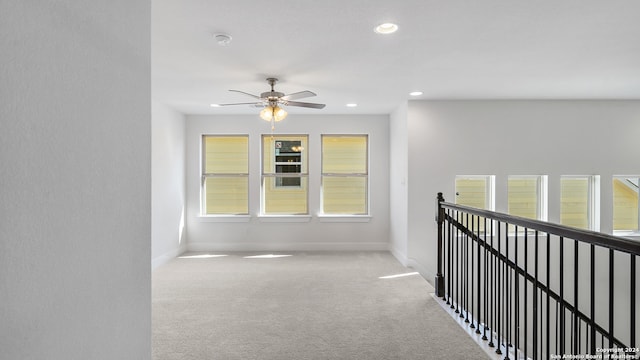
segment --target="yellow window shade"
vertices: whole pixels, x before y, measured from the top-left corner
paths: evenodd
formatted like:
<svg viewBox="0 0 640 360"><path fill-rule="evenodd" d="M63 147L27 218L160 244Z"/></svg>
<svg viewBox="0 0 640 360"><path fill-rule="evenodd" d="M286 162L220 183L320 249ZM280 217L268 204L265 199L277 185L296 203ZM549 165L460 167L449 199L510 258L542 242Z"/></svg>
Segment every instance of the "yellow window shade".
<svg viewBox="0 0 640 360"><path fill-rule="evenodd" d="M589 229L589 180L586 178L581 178L563 177L561 180L561 193L560 216L561 224L578 228L585 229Z"/></svg>
<svg viewBox="0 0 640 360"><path fill-rule="evenodd" d="M367 213L367 177L330 177L324 176L322 182L323 210L325 214L348 214L361 215Z"/></svg>
<svg viewBox="0 0 640 360"><path fill-rule="evenodd" d="M634 231L639 229L638 218L638 192L626 184L623 179L615 178L613 180L613 230L629 230Z"/></svg>
<svg viewBox="0 0 640 360"><path fill-rule="evenodd" d="M469 178L461 177L456 179L455 187L456 189L456 203L462 205L483 209L487 209L486 203L487 197L487 180L484 178Z"/></svg>
<svg viewBox="0 0 640 360"><path fill-rule="evenodd" d="M248 177L209 177L205 179L205 212L207 215L222 214L248 214Z"/></svg>
<svg viewBox="0 0 640 360"><path fill-rule="evenodd" d="M248 136L204 136L204 174L244 174L248 173Z"/></svg>
<svg viewBox="0 0 640 360"><path fill-rule="evenodd" d="M528 178L510 177L508 180L508 210L509 214L532 219L538 219L538 178Z"/></svg>
<svg viewBox="0 0 640 360"><path fill-rule="evenodd" d="M322 159L323 157L322 170L323 173L339 174L367 174L367 136L322 136Z"/></svg>
<svg viewBox="0 0 640 360"><path fill-rule="evenodd" d="M266 214L308 214L307 195L308 180L306 176L300 176L300 186L277 186L277 182L278 178L274 176L267 176L263 178L264 212Z"/></svg>

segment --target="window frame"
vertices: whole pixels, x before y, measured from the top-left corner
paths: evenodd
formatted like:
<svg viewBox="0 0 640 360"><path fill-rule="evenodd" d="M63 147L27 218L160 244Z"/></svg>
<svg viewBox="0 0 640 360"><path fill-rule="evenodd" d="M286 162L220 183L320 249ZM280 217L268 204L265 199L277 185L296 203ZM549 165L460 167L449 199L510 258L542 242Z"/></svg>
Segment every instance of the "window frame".
<svg viewBox="0 0 640 360"><path fill-rule="evenodd" d="M262 134L260 138L261 142L260 163L261 174L260 179L260 210L259 217L263 218L306 218L310 216L309 207L309 158L308 151L310 140L308 134ZM266 157L265 148L266 139L269 138L273 140L274 147L279 137L286 139L283 141L292 141L287 138L299 138L303 139L301 142L302 149L300 152L300 172L292 173L278 173L276 165L276 155L274 150L273 159L270 159L271 168L267 170L265 162ZM305 193L305 212L267 212L267 200L266 196L267 186L269 191L278 192L282 192L289 191L293 189L304 189ZM294 177L300 178L300 186L278 186L276 179ZM269 181L267 185L267 178L272 178L273 182Z"/></svg>
<svg viewBox="0 0 640 360"><path fill-rule="evenodd" d="M614 182L616 179L625 180L630 178L635 179L640 183L640 175L612 175L611 188L612 193L611 194L612 201L611 206L611 224L612 234L618 236L640 236L640 192L638 198L638 214L637 225L636 229L623 229L617 230L614 228L615 212Z"/></svg>
<svg viewBox="0 0 640 360"><path fill-rule="evenodd" d="M512 214L509 208L509 181L512 179L536 179L536 195L537 203L536 216L535 220L548 221L548 175L508 175L507 180L507 213L515 216L519 216L521 215Z"/></svg>
<svg viewBox="0 0 640 360"><path fill-rule="evenodd" d="M325 219L344 219L350 221L361 218L366 221L371 217L370 200L370 138L369 134L353 134L341 133L339 134L321 134L320 139L320 196L318 216ZM347 213L326 213L324 210L324 183L325 177L333 178L348 177L365 178L365 213L361 214ZM325 138L338 138L340 137L360 137L365 139L365 173L360 173L356 172L350 173L333 173L325 172L324 145Z"/></svg>
<svg viewBox="0 0 640 360"><path fill-rule="evenodd" d="M467 204L463 204L458 201L459 192L458 185L458 180L476 180L480 179L485 181L485 208L482 210L495 211L495 175L456 175L454 179L454 187L455 203L460 205L473 207L475 207ZM486 232L485 223L489 223L493 220L483 221L487 218L482 217L482 222L480 222L480 218L478 218L478 223L474 224L473 223L469 224L466 223L467 219L463 219L462 222L474 232L479 231ZM491 225L490 228L495 232L495 230Z"/></svg>
<svg viewBox="0 0 640 360"><path fill-rule="evenodd" d="M472 180L479 179L485 179L485 205L488 205L483 210L495 211L495 175L456 175L454 180L455 202L458 205L458 198L459 194L458 192L457 183L458 179L468 179Z"/></svg>
<svg viewBox="0 0 640 360"><path fill-rule="evenodd" d="M250 181L250 172L251 164L250 155L251 144L249 134L202 134L200 141L200 153L201 157L200 168L200 212L199 216L201 219L232 218L242 219L250 217L250 207L249 205L251 196ZM228 138L239 137L246 138L247 144L247 168L246 173L206 173L206 166L207 159L206 152L206 138ZM246 178L247 187L246 191L247 195L246 212L240 213L228 213L208 214L206 200L206 178L230 178L232 177L241 177Z"/></svg>
<svg viewBox="0 0 640 360"><path fill-rule="evenodd" d="M600 175L560 175L560 188L559 195L560 193L559 206L559 218L558 220L561 225L570 226L562 223L562 211L563 213L562 204L563 197L562 190L562 179L587 179L587 210L588 214L587 217L588 227L582 230L600 231Z"/></svg>

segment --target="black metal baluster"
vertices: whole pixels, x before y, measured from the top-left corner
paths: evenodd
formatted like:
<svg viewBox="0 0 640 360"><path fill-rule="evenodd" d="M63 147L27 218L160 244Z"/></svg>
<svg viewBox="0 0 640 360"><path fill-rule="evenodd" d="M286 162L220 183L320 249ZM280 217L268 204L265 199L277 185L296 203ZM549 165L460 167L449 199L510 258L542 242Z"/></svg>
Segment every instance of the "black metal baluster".
<svg viewBox="0 0 640 360"><path fill-rule="evenodd" d="M514 258L514 267L515 287L514 291L515 305L515 319L514 332L515 342L514 353L515 359L518 359L518 351L520 343L519 341L520 325L520 320L519 305L520 299L519 292L519 282L520 276L517 270L518 268L518 233L516 228L514 244L515 255Z"/></svg>
<svg viewBox="0 0 640 360"><path fill-rule="evenodd" d="M505 257L505 269L506 291L505 295L506 301L505 330L506 330L505 353L505 359L509 359L509 347L511 347L511 323L512 319L511 312L511 270L509 264L510 259L509 254L509 243L508 228L505 238L506 242ZM516 234L517 232L517 225L516 227Z"/></svg>
<svg viewBox="0 0 640 360"><path fill-rule="evenodd" d="M489 322L488 305L488 299L489 285L488 287L490 281L488 267L488 251L487 246L488 242L487 233L487 221L486 217L483 217L484 249L484 287L484 308L483 306L484 314L484 318L483 335L482 340L487 340L487 330Z"/></svg>
<svg viewBox="0 0 640 360"><path fill-rule="evenodd" d="M460 313L460 298L461 300L460 292L461 288L460 284L462 283L462 275L460 275L460 263L461 263L460 259L462 255L462 251L460 248L460 230L456 225L456 288L455 286L456 292L456 309L455 313L458 314ZM456 221L460 224L460 212L456 210Z"/></svg>
<svg viewBox="0 0 640 360"><path fill-rule="evenodd" d="M458 283L456 270L457 262L456 260L457 256L457 251L459 251L456 246L456 239L457 229L453 227L453 224L451 220L450 225L451 247L452 250L450 268L451 275L450 279L451 295L451 301L450 308L455 309L454 303L456 300L454 296L456 289L457 281ZM449 216L453 216L452 212Z"/></svg>
<svg viewBox="0 0 640 360"><path fill-rule="evenodd" d="M560 346L560 350L562 354L565 354L565 323L564 300L564 243L564 238L560 235L559 240L560 252L559 250L560 264L559 276L560 282L559 296L560 306L560 332L559 336Z"/></svg>
<svg viewBox="0 0 640 360"><path fill-rule="evenodd" d="M579 319L577 319L578 331L579 336L578 337L578 344L577 349L579 350L575 353L578 354L580 354L581 348L581 336L580 336L582 333L581 328L582 330L582 321Z"/></svg>
<svg viewBox="0 0 640 360"><path fill-rule="evenodd" d="M571 354L575 354L574 349L575 346L574 337L575 332L574 331L575 324L574 323L573 314L571 314L570 331L570 336L569 338L570 344L569 348L571 352Z"/></svg>
<svg viewBox="0 0 640 360"><path fill-rule="evenodd" d="M494 276L497 276L497 272L494 273L496 261L495 260L496 256L493 255L494 245L494 228L493 226L494 222L493 219L490 223L490 243L491 241L490 247L491 251L490 258L490 302L489 307L490 311L489 322L489 340L488 347L494 347L493 338L493 334L495 331L496 324L495 320L496 312L495 310L496 300L495 294L497 293L497 289L495 287L496 282ZM498 231L498 237L499 235L499 229Z"/></svg>
<svg viewBox="0 0 640 360"><path fill-rule="evenodd" d="M470 236L471 240L471 279L470 283L471 289L471 302L470 307L467 312L468 314L469 310L473 311L474 301L474 275L475 265L474 244L475 240L473 237L475 225L475 221L476 217L472 215L471 218L471 226L470 231L472 235ZM474 317L472 312L470 323L470 328L475 328L473 319ZM476 319L478 315L476 312Z"/></svg>
<svg viewBox="0 0 640 360"><path fill-rule="evenodd" d="M501 311L502 307L500 305L501 300L502 274L502 266L500 263L500 257L496 258L497 266L497 285L496 287L498 295L496 301L496 308L497 320L496 324L497 328L496 338L497 342L496 347L496 353L500 355L502 354L501 347L501 334L502 327L501 318ZM501 224L502 223L498 222L497 237L498 235L498 255L502 254L501 253L501 238L500 234Z"/></svg>
<svg viewBox="0 0 640 360"><path fill-rule="evenodd" d="M576 324L577 331L578 335L576 338L576 342L579 344L576 347L577 351L574 352L574 354L580 354L581 348L580 344L581 346L580 336L582 333L582 321L579 320L581 319L577 319Z"/></svg>
<svg viewBox="0 0 640 360"><path fill-rule="evenodd" d="M574 240L574 313L573 320L574 324L572 327L573 330L577 330L577 325L579 320L578 316L579 306L579 298L578 294L579 288L578 282L579 254L579 245L577 240ZM575 332L573 338L573 354L578 354L578 344L579 332Z"/></svg>
<svg viewBox="0 0 640 360"><path fill-rule="evenodd" d="M590 305L590 322L591 320L590 329L590 343L591 347L590 350L590 354L595 355L596 353L596 340L595 317L595 254L595 245L591 244L590 247Z"/></svg>
<svg viewBox="0 0 640 360"><path fill-rule="evenodd" d="M590 330L590 324L587 322L585 322L585 349L587 354L593 354L589 352L590 350L590 334L589 336Z"/></svg>
<svg viewBox="0 0 640 360"><path fill-rule="evenodd" d="M559 349L560 345L560 339L559 341L560 331L560 321L558 316L559 314L559 307L561 306L559 302L556 302L555 310L556 310L555 322L556 332L556 346L555 353L560 355L561 354Z"/></svg>
<svg viewBox="0 0 640 360"><path fill-rule="evenodd" d="M527 359L528 333L528 305L527 307L528 299L528 283L527 279L528 273L528 234L529 230L525 228L524 241L524 270L525 274L524 279L524 336L524 358Z"/></svg>
<svg viewBox="0 0 640 360"><path fill-rule="evenodd" d="M550 334L550 289L551 291L550 282L550 234L547 232L546 241L546 283L547 287L546 298L546 334L547 354L547 358L550 359L551 357Z"/></svg>
<svg viewBox="0 0 640 360"><path fill-rule="evenodd" d="M538 294L539 294L538 290L539 282L538 278L539 274L538 272L539 262L539 243L538 245L539 235L536 229L534 240L534 281L533 292L534 290L533 299L533 359L538 359Z"/></svg>
<svg viewBox="0 0 640 360"><path fill-rule="evenodd" d="M630 256L631 279L630 280L630 314L631 318L630 325L630 339L631 337L630 345L631 349L636 347L636 291L636 256L632 254Z"/></svg>
<svg viewBox="0 0 640 360"><path fill-rule="evenodd" d="M609 252L609 347L612 348L614 347L614 250L610 249Z"/></svg>
<svg viewBox="0 0 640 360"><path fill-rule="evenodd" d="M469 314L469 301L468 303L469 298L468 275L469 275L468 268L469 264L468 263L469 258L468 257L468 251L469 239L467 234L465 231L464 236L464 303L465 323L469 323L468 312ZM467 212L466 216L465 227L468 228L469 222L469 215Z"/></svg>
<svg viewBox="0 0 640 360"><path fill-rule="evenodd" d="M452 273L452 253L451 255L452 247L452 225L451 221L447 221L447 260L448 258L447 265L447 300L446 304L451 306L453 300L451 291L452 291L451 287L453 274ZM451 210L447 209L446 215L449 219L451 215Z"/></svg>
<svg viewBox="0 0 640 360"><path fill-rule="evenodd" d="M477 309L476 316L476 329L475 333L480 334L481 307L481 259L480 236L480 216L476 217L477 229L477 280L476 285L477 283L477 298L476 311Z"/></svg>

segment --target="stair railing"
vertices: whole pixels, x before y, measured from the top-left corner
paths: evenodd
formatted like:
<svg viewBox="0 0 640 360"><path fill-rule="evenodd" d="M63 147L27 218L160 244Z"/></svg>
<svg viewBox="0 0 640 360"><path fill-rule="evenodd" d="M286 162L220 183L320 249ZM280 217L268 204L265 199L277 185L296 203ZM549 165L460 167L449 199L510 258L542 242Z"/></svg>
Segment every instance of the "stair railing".
<svg viewBox="0 0 640 360"><path fill-rule="evenodd" d="M442 193L438 193L436 219L438 226L436 292L457 315L499 354L506 359L640 359L638 325L638 270L636 262L640 252L640 242L629 239L445 202Z"/></svg>

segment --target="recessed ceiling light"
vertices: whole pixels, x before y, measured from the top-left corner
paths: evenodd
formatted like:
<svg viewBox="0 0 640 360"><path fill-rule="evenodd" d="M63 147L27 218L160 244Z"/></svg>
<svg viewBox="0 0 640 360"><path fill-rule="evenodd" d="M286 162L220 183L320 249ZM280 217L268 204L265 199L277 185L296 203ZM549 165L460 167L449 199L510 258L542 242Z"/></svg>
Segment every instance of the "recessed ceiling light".
<svg viewBox="0 0 640 360"><path fill-rule="evenodd" d="M375 27L374 30L376 33L383 34L390 34L396 32L398 29L398 25L397 25L393 23L384 23Z"/></svg>
<svg viewBox="0 0 640 360"><path fill-rule="evenodd" d="M355 107L359 106L355 103L349 103L345 105L348 107Z"/></svg>
<svg viewBox="0 0 640 360"><path fill-rule="evenodd" d="M220 107L220 105L218 104L210 104L210 107Z"/></svg>
<svg viewBox="0 0 640 360"><path fill-rule="evenodd" d="M423 92L421 91L412 91L414 92L410 92L409 95L412 96L419 96L423 94Z"/></svg>

